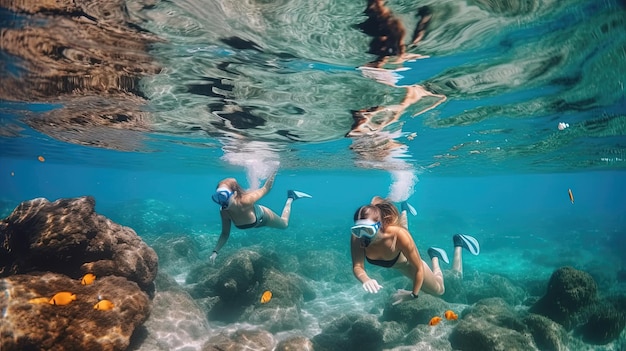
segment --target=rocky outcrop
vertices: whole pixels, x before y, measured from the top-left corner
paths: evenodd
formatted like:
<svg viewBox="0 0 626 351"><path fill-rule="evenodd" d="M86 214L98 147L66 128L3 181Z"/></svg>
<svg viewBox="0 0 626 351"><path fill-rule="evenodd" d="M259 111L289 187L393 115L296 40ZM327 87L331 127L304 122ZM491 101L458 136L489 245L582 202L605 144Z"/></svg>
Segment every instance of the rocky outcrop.
<svg viewBox="0 0 626 351"><path fill-rule="evenodd" d="M137 284L121 277L109 276L98 279L91 285L81 285L79 280L55 273L14 275L0 280L7 298L0 300L0 310L4 311L0 336L0 347L3 351L44 349L49 350L125 350L129 345L132 334L148 317L150 310L148 295L139 288ZM53 305L46 302L57 293L66 291L75 294L76 299L65 305ZM101 298L113 302L114 308L110 310L99 310L94 308ZM43 298L39 302L35 302L37 298Z"/></svg>
<svg viewBox="0 0 626 351"><path fill-rule="evenodd" d="M155 252L130 228L122 226L95 212L95 200L91 196L70 199L62 199L52 202L42 198L23 202L6 218L0 222L0 278L16 274L25 274L38 271L60 273L76 280L86 273L92 273L99 277L111 275L123 277L138 284L143 290L150 291L157 272L158 259Z"/></svg>
<svg viewBox="0 0 626 351"><path fill-rule="evenodd" d="M257 252L247 250L243 250L228 258L217 271L200 266L190 272L190 276L198 277L203 276L198 271L209 274L190 289L190 295L196 299L216 298L210 303L210 309L208 313L210 319L225 322L239 322L250 321L258 325L267 326L269 331L273 332L301 328L303 323L300 311L303 301L313 299L315 295L304 280L295 274L283 273L277 265L278 259L269 254L263 255ZM270 291L273 295L270 301L266 303L261 303L260 298L265 291Z"/></svg>
<svg viewBox="0 0 626 351"><path fill-rule="evenodd" d="M0 305L3 315L0 333L0 348L4 351L34 349L59 350L77 349L92 350L125 350L130 345L133 334L148 318L150 311L150 297L154 292L154 280L157 275L157 254L141 240L132 229L118 224L95 212L95 199L88 197L62 199L52 202L42 198L23 202L7 217L0 222L0 285L4 292ZM50 303L51 298L60 292L68 292L74 296L65 303ZM86 273L94 274L97 278L90 284L81 285L81 277ZM95 305L102 299L114 303L111 309L96 309Z"/></svg>
<svg viewBox="0 0 626 351"><path fill-rule="evenodd" d="M597 298L597 286L591 275L586 272L575 269L572 267L562 267L555 271L552 275L549 281L547 290L544 296L531 307L530 311L547 317L560 324L564 325L567 329L571 329L575 315L594 302Z"/></svg>

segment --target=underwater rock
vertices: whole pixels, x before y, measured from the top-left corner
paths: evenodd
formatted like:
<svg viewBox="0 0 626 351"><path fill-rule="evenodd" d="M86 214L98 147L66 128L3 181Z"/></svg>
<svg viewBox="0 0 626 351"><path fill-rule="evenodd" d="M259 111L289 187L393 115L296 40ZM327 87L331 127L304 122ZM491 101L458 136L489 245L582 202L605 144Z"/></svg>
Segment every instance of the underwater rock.
<svg viewBox="0 0 626 351"><path fill-rule="evenodd" d="M480 300L488 298L501 298L509 304L512 305L516 305L521 303L525 293L523 289L515 285L508 279L499 275L484 273L475 273L470 277L466 275L463 282L465 293L467 297L467 303L472 304Z"/></svg>
<svg viewBox="0 0 626 351"><path fill-rule="evenodd" d="M561 325L544 316L534 314L530 314L522 320L530 332L538 348L543 351L565 351L569 350L567 333Z"/></svg>
<svg viewBox="0 0 626 351"><path fill-rule="evenodd" d="M96 280L92 285L81 285L79 280L55 273L24 275L20 274L0 279L0 286L4 287L6 298L0 300L0 310L4 311L0 336L0 346L3 351L24 350L126 350L134 331L147 319L150 312L150 301L148 296L137 284L122 277L107 276ZM74 293L77 298L66 305L58 306L47 303L31 303L31 299L41 297L49 298L61 290ZM98 302L100 297L114 302L114 308L106 311L94 309L94 305Z"/></svg>
<svg viewBox="0 0 626 351"><path fill-rule="evenodd" d="M533 340L527 332L525 324L516 311L503 300L499 298L489 298L478 302L473 306L465 310L462 317L449 336L449 340L453 349L465 351L489 351L520 350L536 350Z"/></svg>
<svg viewBox="0 0 626 351"><path fill-rule="evenodd" d="M426 294L420 294L419 299L406 301L393 306L391 303L386 306L381 317L381 321L396 321L404 325L409 328L412 328L419 324L428 324L430 320L433 316L441 314L446 310L448 305L439 298Z"/></svg>
<svg viewBox="0 0 626 351"><path fill-rule="evenodd" d="M589 306L596 301L597 295L597 286L591 275L585 272L566 266L558 269L553 273L549 281L545 295L530 308L530 312L539 314L545 316L562 325L569 331L573 326L573 319L576 313Z"/></svg>
<svg viewBox="0 0 626 351"><path fill-rule="evenodd" d="M199 247L199 243L191 235L181 235L177 236L167 236L157 237L153 240L148 240L150 244L157 254L159 259L159 271L165 271L172 275L176 275L187 272L188 268L200 262Z"/></svg>
<svg viewBox="0 0 626 351"><path fill-rule="evenodd" d="M276 347L275 351L313 351L313 344L310 339L300 336L295 336L297 337L292 337L282 341L278 343L277 347Z"/></svg>
<svg viewBox="0 0 626 351"><path fill-rule="evenodd" d="M576 334L581 336L584 342L593 344L604 345L618 338L626 325L626 313L618 308L607 300L599 301L581 315L582 322L576 330Z"/></svg>
<svg viewBox="0 0 626 351"><path fill-rule="evenodd" d="M217 336L210 338L201 350L202 351L243 350L265 350L269 351L273 350L276 343L272 334L264 330L246 330L240 329L231 334L223 333Z"/></svg>
<svg viewBox="0 0 626 351"><path fill-rule="evenodd" d="M139 347L135 351L169 350L188 349L193 346L198 350L207 341L209 329L209 324L206 318L206 314L190 296L185 291L161 291L156 293L153 302L152 312L144 325L147 334Z"/></svg>
<svg viewBox="0 0 626 351"><path fill-rule="evenodd" d="M284 273L278 266L278 258L273 254L264 252L263 254L249 250L241 250L235 254L224 259L224 263L217 271L201 266L195 268L189 275L203 280L199 281L186 281L190 285L189 292L194 299L200 300L216 296L218 301L212 300L205 306L210 308L208 315L210 319L225 322L241 322L251 320L259 324L266 324L273 331L287 330L301 327L302 322L300 312L303 301L312 299L316 296L304 279L292 273ZM271 300L266 303L261 303L260 299L265 291L269 291L273 294ZM209 276L202 276L197 272L205 272Z"/></svg>
<svg viewBox="0 0 626 351"><path fill-rule="evenodd" d="M330 324L323 329L321 333L313 337L312 342L316 351L353 350L380 350L383 348L384 336L384 331L382 325L374 315L346 314L330 322Z"/></svg>
<svg viewBox="0 0 626 351"><path fill-rule="evenodd" d="M5 277L15 274L27 274L34 271L59 273L76 279L88 272L95 274L98 279L110 275L123 277L135 282L144 290L149 292L153 290L153 282L157 273L158 260L156 254L131 228L122 226L95 212L95 198L88 196L76 198L62 199L51 202L43 198L23 202L7 217L0 222L0 240L3 244L0 248L0 277Z"/></svg>
<svg viewBox="0 0 626 351"><path fill-rule="evenodd" d="M275 269L267 269L264 273L261 281L259 291L271 291L273 295L271 299L268 303L259 303L260 294L257 298L257 301L244 312L240 318L256 325L262 325L272 333L296 329L300 329L304 327L300 307L302 303L304 295L301 288L302 284L306 285L296 274L285 274Z"/></svg>
<svg viewBox="0 0 626 351"><path fill-rule="evenodd" d="M536 351L532 341L528 336L510 329L494 325L473 315L458 322L460 323L454 328L449 337L450 342L454 350L469 351L494 351L517 350L521 351L525 350L532 351Z"/></svg>

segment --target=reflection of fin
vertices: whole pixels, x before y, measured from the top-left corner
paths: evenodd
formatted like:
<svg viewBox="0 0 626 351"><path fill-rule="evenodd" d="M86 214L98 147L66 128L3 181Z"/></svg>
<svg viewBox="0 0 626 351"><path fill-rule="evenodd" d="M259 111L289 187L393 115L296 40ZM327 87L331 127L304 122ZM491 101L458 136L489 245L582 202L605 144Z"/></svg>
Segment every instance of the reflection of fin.
<svg viewBox="0 0 626 351"><path fill-rule="evenodd" d="M432 257L436 257L448 264L449 260L447 254L444 250L440 248L431 247L428 249L428 253L432 261Z"/></svg>
<svg viewBox="0 0 626 351"><path fill-rule="evenodd" d="M312 198L312 196L306 193L298 191L292 190L288 190L288 198L295 200L302 198Z"/></svg>
<svg viewBox="0 0 626 351"><path fill-rule="evenodd" d="M418 215L417 214L417 212L415 208L410 204L406 201L403 201L401 204L401 209L402 211L406 211L410 213L414 216Z"/></svg>
<svg viewBox="0 0 626 351"><path fill-rule="evenodd" d="M473 237L468 235L460 234L456 234L453 238L454 246L460 246L466 249L474 255L478 255L480 251L480 246L477 240Z"/></svg>

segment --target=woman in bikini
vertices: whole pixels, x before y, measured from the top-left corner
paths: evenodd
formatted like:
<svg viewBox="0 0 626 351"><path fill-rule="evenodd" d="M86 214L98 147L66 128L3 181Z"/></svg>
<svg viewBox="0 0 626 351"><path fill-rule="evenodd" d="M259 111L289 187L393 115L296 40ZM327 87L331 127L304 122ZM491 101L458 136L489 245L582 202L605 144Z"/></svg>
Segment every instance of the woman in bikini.
<svg viewBox="0 0 626 351"><path fill-rule="evenodd" d="M383 267L396 269L413 281L411 290L399 290L393 297L395 304L418 297L420 291L435 295L442 295L445 291L443 276L439 263L440 260L449 263L447 255L443 249L432 247L427 250L431 260L432 269L421 258L417 248L407 228L406 213L401 216L395 206L390 202L379 197L375 197L370 204L360 207L355 213L354 218L355 224L351 229L351 251L354 275L363 285L364 290L370 293L377 293L382 287L375 279L371 279L365 271L364 262ZM477 240L469 235L457 234L453 237L454 251L453 270L462 275L462 249L465 248L473 254L478 256L480 248Z"/></svg>
<svg viewBox="0 0 626 351"><path fill-rule="evenodd" d="M221 234L210 258L211 263L214 263L219 251L226 243L229 238L231 227L231 223L240 229L258 228L265 226L275 228L284 229L288 227L292 202L297 199L304 198L310 198L311 196L302 192L291 190L288 191L288 196L281 217L267 207L255 203L271 190L276 174L272 174L266 181L262 187L256 190L245 190L240 186L235 178L227 178L222 180L218 183L216 191L212 197L213 201L220 205L220 213L222 224Z"/></svg>

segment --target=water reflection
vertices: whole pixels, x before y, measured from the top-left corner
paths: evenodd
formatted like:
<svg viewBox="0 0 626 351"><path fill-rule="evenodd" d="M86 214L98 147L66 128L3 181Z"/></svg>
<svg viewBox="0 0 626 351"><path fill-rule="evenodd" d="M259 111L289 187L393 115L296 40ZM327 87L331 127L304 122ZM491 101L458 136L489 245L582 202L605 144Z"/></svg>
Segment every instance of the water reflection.
<svg viewBox="0 0 626 351"><path fill-rule="evenodd" d="M398 139L405 137L412 141L416 135L402 132L401 118L408 108L426 98L434 98L429 105L416 112L413 116L417 116L434 108L446 101L446 96L430 92L419 84L401 85L397 83L404 78L401 74L409 69L401 66L404 62L426 57L416 53L408 53L406 47L406 29L401 20L392 13L382 0L369 0L364 13L369 17L357 27L372 38L369 45L369 53L376 55L376 59L358 68L363 76L394 88L405 90L405 96L399 104L383 106L374 106L352 111L353 123L351 129L346 136L353 139L351 147L358 157L356 163L359 167L385 169L391 173L392 177L388 198L395 202L405 201L412 195L414 186L418 180L415 167L409 160L411 156L408 152L409 147ZM424 38L433 13L429 7L420 7L417 11L418 21L410 42L413 48ZM391 59L395 66L400 66L393 69L384 67Z"/></svg>
<svg viewBox="0 0 626 351"><path fill-rule="evenodd" d="M42 2L20 1L1 2L14 13L5 13L12 21L5 21L6 27L1 29L0 40L3 55L11 59L11 64L1 71L0 100L12 101L46 102L63 103L62 108L44 114L24 113L24 122L33 128L57 139L72 143L124 150L137 150L140 143L130 131L147 131L151 130L144 107L146 102L140 87L142 77L159 73L161 68L147 52L148 46L160 40L156 37L131 24L124 0L102 2Z"/></svg>

